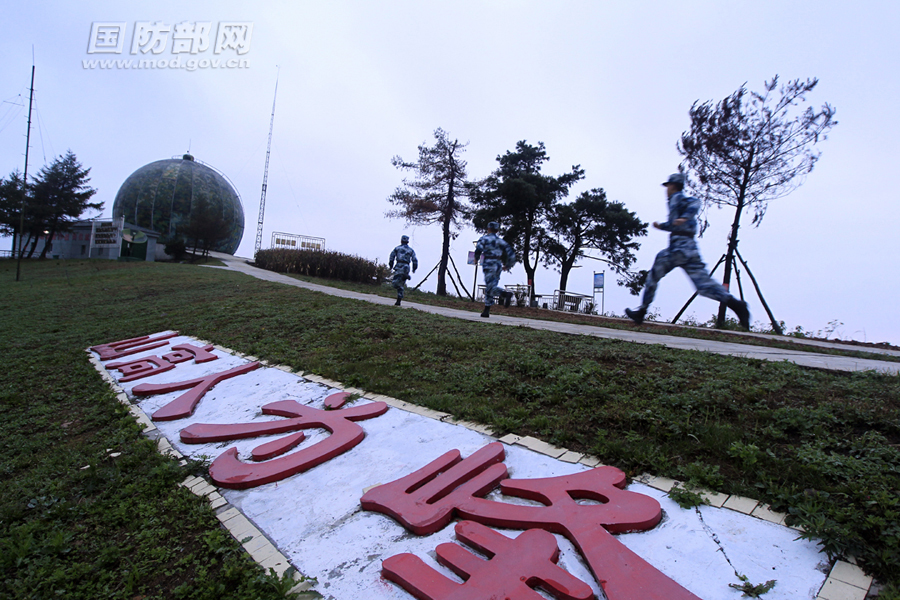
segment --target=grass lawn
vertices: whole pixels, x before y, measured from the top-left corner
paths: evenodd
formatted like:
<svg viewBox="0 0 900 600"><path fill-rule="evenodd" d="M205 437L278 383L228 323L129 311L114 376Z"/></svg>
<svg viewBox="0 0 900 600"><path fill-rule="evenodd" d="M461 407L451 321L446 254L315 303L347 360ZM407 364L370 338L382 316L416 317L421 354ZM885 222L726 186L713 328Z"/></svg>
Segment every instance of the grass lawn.
<svg viewBox="0 0 900 600"><path fill-rule="evenodd" d="M773 337L764 337L740 335L743 331L730 312L723 329L714 329L707 323L698 323L683 317L677 326L648 319L639 327L625 317L611 317L516 306L508 308L494 305L491 313L526 318L556 321L623 330L634 330L652 333L770 347L795 351L803 351L893 362L900 362L900 356L878 352L878 350L896 350L900 349L887 343L867 343L816 338L807 335L797 336L791 334L775 337L772 331L765 329L754 329L754 333L765 333ZM445 307L479 313L484 305L479 302L473 302L467 297L450 296L442 297L433 293L407 289L404 301ZM312 277L294 274L285 274L298 280L327 285L353 291L394 298L397 292L387 283L379 286L339 281L326 281ZM843 348L817 346L803 341L825 341L843 344Z"/></svg>
<svg viewBox="0 0 900 600"><path fill-rule="evenodd" d="M283 597L284 583L265 576L245 559L201 500L175 484L199 466L182 467L154 452L88 362L84 350L91 345L172 329L268 360L488 425L498 431L528 435L598 457L632 475L648 472L719 491L756 497L787 513L833 555L855 555L869 572L891 585L883 597L898 593L900 562L900 377L865 373L829 373L796 366L458 320L328 296L194 265L94 261L23 262L23 282L15 282L15 262L0 260L0 293L3 300L0 333L6 363L0 381L0 467L5 483L0 492L0 598L254 598ZM109 459L108 448L123 454Z"/></svg>

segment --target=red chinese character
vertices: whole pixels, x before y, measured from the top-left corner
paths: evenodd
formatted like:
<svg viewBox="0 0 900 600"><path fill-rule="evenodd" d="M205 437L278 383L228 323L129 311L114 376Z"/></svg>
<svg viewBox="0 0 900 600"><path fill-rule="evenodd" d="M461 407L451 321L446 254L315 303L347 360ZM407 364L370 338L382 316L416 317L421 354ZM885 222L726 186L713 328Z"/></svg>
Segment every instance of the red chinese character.
<svg viewBox="0 0 900 600"><path fill-rule="evenodd" d="M152 339L148 336L143 336L95 346L91 346L91 350L98 353L100 360L104 361L129 355L157 348L168 344L168 342L163 341L179 335L176 331L174 333L164 334Z"/></svg>
<svg viewBox="0 0 900 600"><path fill-rule="evenodd" d="M369 490L361 499L362 509L381 512L390 516L417 535L429 535L445 527L453 519L455 509L469 501L473 496L483 496L496 487L499 481L508 477L507 467L502 463L505 453L502 444L496 442L484 447L463 461L459 450L451 450L417 471L393 482Z"/></svg>
<svg viewBox="0 0 900 600"><path fill-rule="evenodd" d="M214 346L208 345L202 348L188 344L182 344L172 347L173 351L160 357L152 356L132 361L112 363L106 366L111 369L117 369L125 375L119 382L123 383L150 376L170 370L178 364L194 358L196 363L203 363L218 359L219 358L210 352Z"/></svg>
<svg viewBox="0 0 900 600"><path fill-rule="evenodd" d="M602 467L566 476L528 480L508 480L505 466L500 463L504 456L503 445L495 441L462 461L458 450L450 451L423 468L398 480L369 490L361 500L362 508L388 514L419 535L430 534L446 526L455 515L491 526L520 529L539 528L564 535L576 545L584 556L609 600L640 598L644 600L699 600L695 596L670 579L616 540L612 534L652 529L661 519L661 507L655 499L637 493L625 491L625 474L613 467ZM511 505L482 498L500 482L501 493L540 502L542 506Z"/></svg>
<svg viewBox="0 0 900 600"><path fill-rule="evenodd" d="M268 404L262 407L263 414L289 417L288 420L237 424L192 424L180 432L181 440L186 443L204 443L243 439L313 428L324 428L332 434L322 441L289 455L262 463L246 463L239 461L236 447L230 448L213 461L209 470L212 479L221 486L237 489L244 489L278 481L316 466L346 451L360 443L365 435L364 430L354 422L379 416L389 409L385 402L375 402L359 406L337 410L323 410L305 406L293 400L285 400ZM251 460L260 461L284 454L300 443L304 437L302 432L261 445L252 451ZM325 400L326 406L342 405L348 394L334 394Z"/></svg>
<svg viewBox="0 0 900 600"><path fill-rule="evenodd" d="M404 554L393 556L383 561L383 576L396 583L421 600L462 600L495 598L509 600L539 600L543 597L533 589L538 585L563 600L588 600L595 597L590 587L558 566L559 549L552 534L539 529L529 529L513 540L473 521L462 521L455 526L457 538L487 556L488 561L476 556L459 545L451 543L440 544L436 550L438 562L450 569L466 582L459 584L443 576L414 555Z"/></svg>
<svg viewBox="0 0 900 600"><path fill-rule="evenodd" d="M151 356L146 358L132 361L120 362L112 363L107 365L107 369L118 369L124 376L118 382L123 383L128 382L160 373L173 369L175 365L156 356Z"/></svg>
<svg viewBox="0 0 900 600"><path fill-rule="evenodd" d="M201 398L214 386L224 380L233 377L255 370L261 365L255 361L225 371L186 381L157 384L140 384L132 389L132 393L138 396L156 395L190 388L188 391L153 413L152 418L156 420L173 420L190 416L194 411Z"/></svg>
<svg viewBox="0 0 900 600"><path fill-rule="evenodd" d="M165 354L162 358L173 364L177 364L193 359L198 364L209 362L218 359L218 356L212 354L213 346L209 345L202 347L195 346L188 344L181 344L172 347L173 352Z"/></svg>

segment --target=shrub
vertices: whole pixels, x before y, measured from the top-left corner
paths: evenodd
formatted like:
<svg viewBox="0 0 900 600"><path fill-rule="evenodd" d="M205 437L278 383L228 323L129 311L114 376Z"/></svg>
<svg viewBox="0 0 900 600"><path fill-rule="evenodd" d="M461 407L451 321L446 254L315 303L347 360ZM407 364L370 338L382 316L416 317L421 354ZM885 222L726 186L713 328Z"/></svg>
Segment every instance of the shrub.
<svg viewBox="0 0 900 600"><path fill-rule="evenodd" d="M282 273L289 273L370 284L380 284L386 280L389 274L388 266L364 258L332 251L277 249L260 250L255 257L256 265L261 268Z"/></svg>
<svg viewBox="0 0 900 600"><path fill-rule="evenodd" d="M176 239L165 241L165 253L173 258L173 260L179 260L184 257L187 251L184 239L178 238Z"/></svg>

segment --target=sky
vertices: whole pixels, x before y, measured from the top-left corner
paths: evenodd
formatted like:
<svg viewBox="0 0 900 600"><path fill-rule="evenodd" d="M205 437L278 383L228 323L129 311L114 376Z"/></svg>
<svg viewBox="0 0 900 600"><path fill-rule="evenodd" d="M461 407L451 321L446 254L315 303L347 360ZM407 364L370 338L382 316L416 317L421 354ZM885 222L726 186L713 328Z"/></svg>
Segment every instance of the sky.
<svg viewBox="0 0 900 600"><path fill-rule="evenodd" d="M899 163L898 76L900 4L883 1L674 1L398 0L297 0L289 2L19 2L7 7L0 28L0 176L24 167L30 71L35 64L35 103L29 159L29 175L71 148L90 174L108 219L120 184L142 165L188 152L227 175L243 199L246 226L238 256L253 255L273 98L278 84L262 239L266 249L274 231L323 237L329 249L384 262L402 234L408 235L421 263L414 284L439 262L441 242L439 226L417 227L386 217L387 199L407 175L391 165L392 156L415 161L419 144L431 144L436 127L465 144L470 179L484 178L498 166L496 159L522 141L545 144L549 158L542 172L557 176L580 164L586 177L572 188L569 201L590 188L601 188L647 223L667 219L663 182L682 160L675 145L690 123L688 112L694 102L719 101L743 85L758 92L776 74L783 80L819 78L807 104L835 106L838 124L818 146L822 158L797 191L771 203L759 228L745 218L738 245L776 319L788 326L843 339L900 344L900 320L892 310L900 290L895 171ZM593 271L607 270L604 310L621 315L640 301L618 285L603 262L584 259L569 277L569 292L592 294ZM694 292L688 277L679 269L662 280L653 306L661 320L670 320ZM734 210L712 210L699 248L710 267L724 254ZM89 60L196 60L196 68L91 68ZM452 243L451 253L469 289L475 275L464 259L481 233L467 226ZM176 26L209 23L208 46L190 55L191 40L179 37L183 52L176 52ZM668 235L652 229L641 241L636 267L649 269ZM110 24L124 24L121 54L108 53L93 32ZM149 22L170 30L155 54L139 35ZM754 322L768 323L762 306L746 275L742 279ZM538 294L552 294L558 286L559 273L542 269L534 282ZM698 297L685 314L704 322L718 309L712 301ZM522 264L502 276L501 283L526 283ZM236 32L228 46L216 49L223 27ZM421 289L435 290L436 274Z"/></svg>

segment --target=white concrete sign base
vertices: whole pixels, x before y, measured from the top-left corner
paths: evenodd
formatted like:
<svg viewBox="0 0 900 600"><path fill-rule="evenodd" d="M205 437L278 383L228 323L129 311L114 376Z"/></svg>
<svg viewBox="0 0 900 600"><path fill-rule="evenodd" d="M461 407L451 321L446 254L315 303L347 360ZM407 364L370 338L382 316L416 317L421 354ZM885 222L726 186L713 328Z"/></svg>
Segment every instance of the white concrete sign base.
<svg viewBox="0 0 900 600"><path fill-rule="evenodd" d="M245 490L219 489L219 493L262 531L300 572L317 580L314 589L330 600L411 600L411 594L381 576L382 561L397 554L412 553L454 581L462 580L435 561L435 548L442 542L456 542L452 524L432 535L417 536L386 515L362 510L360 500L365 490L404 477L454 448L465 458L496 439L468 428L392 407L383 415L358 422L366 436L357 446L309 470L273 483ZM728 584L741 584L740 574L754 585L775 579L775 586L763 596L768 600L815 599L825 581L830 563L813 542L799 539L798 531L732 510L707 506L684 511L661 490L634 481L627 489L656 498L664 510L662 522L650 531L617 535L619 541L682 586L704 600L736 600L742 593ZM284 419L260 413L263 405L287 399L322 410L324 398L340 390L265 364L257 370L220 382L203 396L191 417L153 423L178 451L191 458L213 460L229 448L236 447L242 461L248 461L251 449L284 436L280 435L217 443L184 444L179 433L193 423L218 424L252 423ZM144 397L134 395L133 388L138 384L178 382L198 378L247 363L251 360L217 347L213 352L219 359L204 363L186 361L165 372L122 384L123 374L108 364L166 354L177 344L205 345L203 341L180 335L167 340L170 345L98 364L120 385L130 400L149 416L184 392L180 391ZM515 445L507 445L505 463L512 479L546 478L589 470L585 464L567 462ZM605 596L574 545L561 535L555 535L561 551L559 566L591 586L599 599ZM330 435L324 430L307 429L307 438L291 452L299 452ZM488 498L514 504L530 503L493 491ZM522 531L501 530L507 537L517 537ZM362 397L351 406L372 402Z"/></svg>

